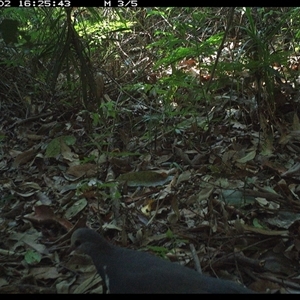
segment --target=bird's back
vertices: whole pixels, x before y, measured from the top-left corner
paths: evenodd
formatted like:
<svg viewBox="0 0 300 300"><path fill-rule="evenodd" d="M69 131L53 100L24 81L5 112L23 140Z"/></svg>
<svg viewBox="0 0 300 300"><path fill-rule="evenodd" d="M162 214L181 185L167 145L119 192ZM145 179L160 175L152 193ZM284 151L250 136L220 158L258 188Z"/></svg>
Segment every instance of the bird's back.
<svg viewBox="0 0 300 300"><path fill-rule="evenodd" d="M121 248L117 248L118 255L114 256L114 261L106 264L106 271L109 282L109 289L111 293L249 293L251 291L236 283L229 281L206 276L199 273L193 270L157 257L144 252L137 251Z"/></svg>

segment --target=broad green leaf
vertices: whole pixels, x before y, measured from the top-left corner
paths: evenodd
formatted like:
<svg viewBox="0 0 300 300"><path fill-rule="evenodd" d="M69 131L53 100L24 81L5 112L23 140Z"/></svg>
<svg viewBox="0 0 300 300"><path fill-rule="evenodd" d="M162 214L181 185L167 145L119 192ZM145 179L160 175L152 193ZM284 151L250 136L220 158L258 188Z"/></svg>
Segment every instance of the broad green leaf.
<svg viewBox="0 0 300 300"><path fill-rule="evenodd" d="M41 260L41 255L37 252L33 250L28 250L25 254L25 256L24 257L26 262L30 265L39 263Z"/></svg>

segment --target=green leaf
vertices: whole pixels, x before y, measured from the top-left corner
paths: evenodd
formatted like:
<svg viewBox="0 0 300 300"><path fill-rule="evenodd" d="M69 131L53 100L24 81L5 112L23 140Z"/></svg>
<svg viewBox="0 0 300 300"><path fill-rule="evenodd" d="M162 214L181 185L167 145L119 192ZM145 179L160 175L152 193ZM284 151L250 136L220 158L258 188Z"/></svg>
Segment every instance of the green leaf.
<svg viewBox="0 0 300 300"><path fill-rule="evenodd" d="M245 163L249 161L253 160L256 155L256 151L255 149L253 150L248 153L243 157L239 159L237 159L237 162L241 163Z"/></svg>
<svg viewBox="0 0 300 300"><path fill-rule="evenodd" d="M45 155L49 158L52 157L56 157L61 153L61 149L60 142L58 138L55 138L48 144Z"/></svg>
<svg viewBox="0 0 300 300"><path fill-rule="evenodd" d="M262 228L260 229L266 228L260 224L258 219L256 218L254 218L253 221L253 226L256 228Z"/></svg>
<svg viewBox="0 0 300 300"><path fill-rule="evenodd" d="M40 262L41 260L41 255L37 252L33 250L29 250L26 252L24 257L26 262L30 265L36 264Z"/></svg>
<svg viewBox="0 0 300 300"><path fill-rule="evenodd" d="M64 143L67 145L74 145L76 141L76 138L73 136L61 136L54 139L48 144L45 155L49 158L52 157L54 158L61 154L61 144Z"/></svg>
<svg viewBox="0 0 300 300"><path fill-rule="evenodd" d="M61 138L66 144L70 146L70 145L74 145L76 141L76 138L73 136L67 135L69 136L61 136Z"/></svg>

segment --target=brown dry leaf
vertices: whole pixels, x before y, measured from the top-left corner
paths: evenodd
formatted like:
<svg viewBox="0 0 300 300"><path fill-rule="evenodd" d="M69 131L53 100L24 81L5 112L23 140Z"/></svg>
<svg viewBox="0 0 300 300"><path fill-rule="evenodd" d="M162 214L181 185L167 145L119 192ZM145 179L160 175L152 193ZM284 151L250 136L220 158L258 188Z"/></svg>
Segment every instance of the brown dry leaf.
<svg viewBox="0 0 300 300"><path fill-rule="evenodd" d="M287 170L281 163L274 161L276 162L271 161L266 158L264 159L262 159L262 164L261 162L262 167L269 168L274 171L279 173L283 173Z"/></svg>
<svg viewBox="0 0 300 300"><path fill-rule="evenodd" d="M59 140L61 149L61 153L64 159L70 162L77 161L78 159L78 155L72 152L71 148L67 145L63 139L61 139Z"/></svg>
<svg viewBox="0 0 300 300"><path fill-rule="evenodd" d="M276 253L272 250L269 250L265 252L258 258L264 262L264 269L268 271L273 273L284 274L289 275L294 273L296 269L295 270L295 266L292 261L285 257L284 252Z"/></svg>
<svg viewBox="0 0 300 300"><path fill-rule="evenodd" d="M177 156L179 156L183 161L185 163L191 166L192 166L192 162L189 158L189 157L181 148L175 147L174 146L174 150Z"/></svg>
<svg viewBox="0 0 300 300"><path fill-rule="evenodd" d="M278 290L280 289L280 285L278 283L272 282L273 281L257 278L257 280L248 287L255 291L259 293L263 293L267 290Z"/></svg>
<svg viewBox="0 0 300 300"><path fill-rule="evenodd" d="M29 134L27 134L26 137L31 140L36 141L41 140L45 137L43 135Z"/></svg>
<svg viewBox="0 0 300 300"><path fill-rule="evenodd" d="M11 234L9 237L10 240L15 240L17 241L13 247L11 247L11 250L15 251L20 245L22 246L26 245L33 249L42 254L48 254L48 251L46 247L38 242L37 242L41 236L41 233L33 229L28 230L28 231L21 233L16 232Z"/></svg>
<svg viewBox="0 0 300 300"><path fill-rule="evenodd" d="M95 288L92 293L102 293L102 285L99 283L103 281L102 280L97 272L93 263L89 256L79 254L75 252L66 263L66 267L76 273L80 273L80 276L76 278L76 282L77 286L71 288L71 293L85 293L93 288Z"/></svg>
<svg viewBox="0 0 300 300"><path fill-rule="evenodd" d="M46 205L40 205L34 207L34 213L29 215L25 215L24 218L37 223L42 224L46 224L54 222L56 222L63 226L64 228L68 230L72 228L73 226L74 225L67 220L62 218L57 217L54 213L51 207Z"/></svg>
<svg viewBox="0 0 300 300"><path fill-rule="evenodd" d="M14 149L10 149L12 150L9 150L9 154L11 158L15 158L20 154L23 152Z"/></svg>
<svg viewBox="0 0 300 300"><path fill-rule="evenodd" d="M76 281L76 277L75 276L70 280L62 280L58 282L55 286L56 290L58 294L69 294L72 286L75 282Z"/></svg>
<svg viewBox="0 0 300 300"><path fill-rule="evenodd" d="M280 134L279 144L284 145L285 145L290 141L291 137L287 132L288 131L284 129L280 131L281 135Z"/></svg>
<svg viewBox="0 0 300 300"><path fill-rule="evenodd" d="M15 167L15 168L30 161L34 158L38 151L36 150L38 149L31 149L22 153L18 154L13 163L13 167Z"/></svg>
<svg viewBox="0 0 300 300"><path fill-rule="evenodd" d="M102 280L99 274L98 273L91 276L89 277L77 287L76 288L73 293L76 294L82 294L86 292L94 287L96 287L96 289L92 290L91 293L103 293L103 288L101 284Z"/></svg>
<svg viewBox="0 0 300 300"><path fill-rule="evenodd" d="M113 157L109 159L110 163L115 167L116 167L121 170L121 171L126 172L132 169L132 167L130 163L130 159L129 157L123 158Z"/></svg>
<svg viewBox="0 0 300 300"><path fill-rule="evenodd" d="M60 277L61 275L57 270L57 268L55 267L42 267L38 268L38 267L36 268L30 268L29 275L31 275L36 279L56 279Z"/></svg>
<svg viewBox="0 0 300 300"><path fill-rule="evenodd" d="M173 154L174 153L168 153L170 154L162 155L160 156L155 159L155 165L161 165L163 163L168 161L172 158Z"/></svg>
<svg viewBox="0 0 300 300"><path fill-rule="evenodd" d="M147 171L131 172L123 174L122 174L116 179L120 182L121 181L126 182L128 186L136 187L137 186L155 186L162 185L171 180L173 176L169 176L167 171L162 170L160 171Z"/></svg>
<svg viewBox="0 0 300 300"><path fill-rule="evenodd" d="M275 236L289 236L289 231L287 230L271 230L260 228L253 227L245 224L240 223L245 231L249 231L255 233L262 234L260 235Z"/></svg>
<svg viewBox="0 0 300 300"><path fill-rule="evenodd" d="M186 170L184 171L179 175L177 180L176 185L178 185L183 182L187 182L191 180L192 176L192 174L191 170Z"/></svg>
<svg viewBox="0 0 300 300"><path fill-rule="evenodd" d="M69 168L66 173L75 177L78 178L83 177L81 176L91 177L95 176L97 173L97 167L95 164L87 163L88 164L77 165L69 167Z"/></svg>
<svg viewBox="0 0 300 300"><path fill-rule="evenodd" d="M50 206L42 205L38 206L35 206L34 208L35 214L30 216L31 215L25 217L30 220L32 221L40 223L47 222L55 220L55 215Z"/></svg>

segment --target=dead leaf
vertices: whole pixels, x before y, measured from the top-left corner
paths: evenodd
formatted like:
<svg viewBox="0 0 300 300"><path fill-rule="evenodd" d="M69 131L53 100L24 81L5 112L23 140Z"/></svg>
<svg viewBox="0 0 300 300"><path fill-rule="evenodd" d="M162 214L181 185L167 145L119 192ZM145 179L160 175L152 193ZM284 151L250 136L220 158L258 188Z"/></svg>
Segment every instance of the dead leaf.
<svg viewBox="0 0 300 300"><path fill-rule="evenodd" d="M141 171L137 172L133 172L122 174L116 179L120 182L122 182L120 181L126 182L128 186L133 186L131 187L140 186L155 186L162 185L168 182L172 179L173 176L168 176L168 173L164 171Z"/></svg>
<svg viewBox="0 0 300 300"><path fill-rule="evenodd" d="M36 150L38 149L31 149L29 150L24 152L20 154L18 154L14 161L12 166L15 168L16 168L20 165L24 164L30 161L34 158L38 151Z"/></svg>
<svg viewBox="0 0 300 300"><path fill-rule="evenodd" d="M86 163L88 164L76 165L69 167L69 168L66 173L75 177L78 178L83 177L81 176L91 177L95 176L97 173L97 166L94 164Z"/></svg>
<svg viewBox="0 0 300 300"><path fill-rule="evenodd" d="M71 223L67 220L56 216L53 211L51 207L46 205L40 205L34 207L34 213L29 215L25 215L24 218L37 223L42 224L46 224L54 222L58 223L64 227L64 228L69 229L73 227L73 224Z"/></svg>

